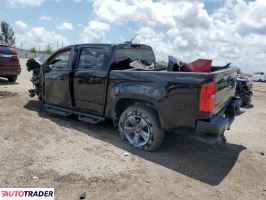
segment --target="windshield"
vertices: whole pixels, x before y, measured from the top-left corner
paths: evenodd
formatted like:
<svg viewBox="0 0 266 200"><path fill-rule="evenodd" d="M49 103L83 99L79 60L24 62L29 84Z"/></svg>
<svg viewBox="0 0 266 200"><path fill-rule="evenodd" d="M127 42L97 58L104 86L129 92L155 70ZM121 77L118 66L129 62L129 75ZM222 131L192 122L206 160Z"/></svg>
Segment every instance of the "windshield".
<svg viewBox="0 0 266 200"><path fill-rule="evenodd" d="M117 49L115 53L115 56L114 61L112 64L112 68L120 69L123 68L127 68L131 67L128 65L132 62L137 61L141 61L144 65L148 66L154 64L155 62L155 57L153 51L150 49L131 48L127 48L129 49Z"/></svg>

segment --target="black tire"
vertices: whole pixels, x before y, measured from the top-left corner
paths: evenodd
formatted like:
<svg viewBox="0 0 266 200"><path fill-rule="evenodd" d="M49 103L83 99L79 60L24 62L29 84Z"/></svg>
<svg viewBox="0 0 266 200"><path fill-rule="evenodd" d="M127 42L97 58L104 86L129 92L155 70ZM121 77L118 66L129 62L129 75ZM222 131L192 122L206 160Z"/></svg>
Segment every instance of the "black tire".
<svg viewBox="0 0 266 200"><path fill-rule="evenodd" d="M132 146L136 147L134 148L142 149L146 151L154 151L158 149L161 145L164 139L165 134L163 130L160 126L159 120L157 115L155 111L152 109L146 106L131 106L126 109L121 115L119 121L118 128L120 135L121 138L125 141ZM139 118L140 119L139 123L140 124L135 126L133 125L131 130L129 130L127 126L128 122L130 124L132 119L129 118L134 118L137 122ZM138 134L140 138L138 141L142 139L144 141L138 145L134 145L134 141L136 134ZM128 139L130 134L130 131L133 136L134 136L133 143ZM134 133L136 132L136 126L139 126L140 130L139 133ZM126 133L125 129L128 129L128 133ZM142 133L144 133L145 137L143 137ZM131 131L133 128L135 131ZM145 123L145 129L144 127L143 129L144 125Z"/></svg>
<svg viewBox="0 0 266 200"><path fill-rule="evenodd" d="M251 96L249 95L244 95L243 100L243 106L249 106L251 103Z"/></svg>
<svg viewBox="0 0 266 200"><path fill-rule="evenodd" d="M260 80L259 78L258 82L262 82L261 78Z"/></svg>
<svg viewBox="0 0 266 200"><path fill-rule="evenodd" d="M9 82L15 82L17 80L17 76L11 76L13 77L9 77L7 78Z"/></svg>

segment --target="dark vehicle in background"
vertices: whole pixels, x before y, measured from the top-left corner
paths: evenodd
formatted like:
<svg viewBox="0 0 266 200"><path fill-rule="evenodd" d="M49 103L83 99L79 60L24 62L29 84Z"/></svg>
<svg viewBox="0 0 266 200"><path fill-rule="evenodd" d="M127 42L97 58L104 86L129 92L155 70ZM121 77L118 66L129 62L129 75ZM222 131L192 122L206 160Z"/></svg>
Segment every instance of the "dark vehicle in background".
<svg viewBox="0 0 266 200"><path fill-rule="evenodd" d="M28 71L33 71L32 81L35 87L30 92L30 96L38 95L44 110L64 116L77 115L79 120L95 124L110 118L118 129L122 139L136 148L153 151L160 147L166 131L188 130L193 131L198 138L206 142L214 142L220 140L225 140L223 132L229 128L240 105L239 99L235 97L236 79L236 68L227 67L212 67L210 73L200 73L173 71L173 67L168 65L168 69L156 67L154 53L151 47L143 44L136 44L127 43L118 45L106 44L86 44L69 46L61 49L48 58L42 65L32 58L27 63ZM136 68L131 65L135 61L141 62L147 69ZM175 62L174 66L180 64Z"/></svg>
<svg viewBox="0 0 266 200"><path fill-rule="evenodd" d="M236 92L235 96L240 98L242 107L249 106L251 105L251 102L253 94L252 89L253 85L252 84L252 80L249 79L244 77L238 77L237 80Z"/></svg>
<svg viewBox="0 0 266 200"><path fill-rule="evenodd" d="M17 52L15 48L3 45L0 45L0 77L7 78L9 82L14 82L16 81L18 76L21 72L21 69Z"/></svg>

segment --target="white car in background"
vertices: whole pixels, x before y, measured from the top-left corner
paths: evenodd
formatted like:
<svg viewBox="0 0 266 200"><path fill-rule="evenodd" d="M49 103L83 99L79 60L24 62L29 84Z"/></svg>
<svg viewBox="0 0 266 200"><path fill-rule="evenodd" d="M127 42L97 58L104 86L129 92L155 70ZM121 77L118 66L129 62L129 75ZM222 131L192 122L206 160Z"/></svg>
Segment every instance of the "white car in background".
<svg viewBox="0 0 266 200"><path fill-rule="evenodd" d="M252 76L252 81L256 81L261 82L266 81L266 76L264 72L258 72L253 75Z"/></svg>

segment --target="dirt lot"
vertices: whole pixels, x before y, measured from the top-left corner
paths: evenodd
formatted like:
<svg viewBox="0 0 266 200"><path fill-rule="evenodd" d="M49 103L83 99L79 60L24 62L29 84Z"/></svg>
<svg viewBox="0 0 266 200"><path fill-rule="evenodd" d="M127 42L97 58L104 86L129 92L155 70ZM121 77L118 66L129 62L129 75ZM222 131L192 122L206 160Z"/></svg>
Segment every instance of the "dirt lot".
<svg viewBox="0 0 266 200"><path fill-rule="evenodd" d="M37 100L28 97L27 90L31 85L29 81L31 75L25 71L25 61L22 59L23 71L16 84L9 84L5 79L0 79L0 151L0 187L54 187L56 192L56 199L69 200L79 199L79 192L87 192L87 199L221 199L266 199L266 155L262 155L266 150L266 83L254 83L254 108L246 109L245 113L237 117L231 129L227 134L228 144L209 145L203 144L192 137L186 137L178 135L168 134L162 147L159 151L152 153L137 151L122 143L119 138L117 130L108 123L104 123L97 125L86 124L70 118L63 118L55 115L39 112Z"/></svg>

